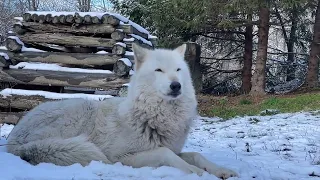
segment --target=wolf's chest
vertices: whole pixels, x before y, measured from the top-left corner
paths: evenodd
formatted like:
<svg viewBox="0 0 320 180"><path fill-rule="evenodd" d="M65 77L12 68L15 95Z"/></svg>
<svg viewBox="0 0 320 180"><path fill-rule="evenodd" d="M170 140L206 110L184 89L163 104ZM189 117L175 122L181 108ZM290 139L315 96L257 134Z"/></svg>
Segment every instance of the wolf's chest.
<svg viewBox="0 0 320 180"><path fill-rule="evenodd" d="M146 142L150 143L151 147L159 147L163 146L168 148L176 152L181 151L181 147L182 148L189 130L189 126L190 122L187 118L177 115L173 114L158 114L152 117L144 117L139 121L144 123L140 124L139 131L141 135L142 140Z"/></svg>

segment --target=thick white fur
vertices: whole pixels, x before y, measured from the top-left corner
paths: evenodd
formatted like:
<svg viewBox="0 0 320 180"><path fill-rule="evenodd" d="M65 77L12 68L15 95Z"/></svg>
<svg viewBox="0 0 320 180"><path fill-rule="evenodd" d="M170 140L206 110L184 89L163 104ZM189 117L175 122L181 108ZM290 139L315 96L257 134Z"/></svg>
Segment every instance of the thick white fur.
<svg viewBox="0 0 320 180"><path fill-rule="evenodd" d="M57 165L70 165L76 163L86 165L93 160L98 160L107 163L119 162L136 168L145 166L156 167L164 165L178 168L188 173L196 173L201 175L205 170L219 177L227 178L231 176L236 176L235 172L218 166L207 160L198 153L181 153L193 119L197 117L197 102L188 67L184 59L186 44L173 50L165 49L148 50L133 44L135 59L135 73L131 79L127 98L114 97L101 102L81 99L73 99L42 103L23 117L10 134L7 147L8 151L33 164L37 164L42 162L53 163ZM181 94L177 97L169 96L171 81L178 81L181 85ZM162 72L154 71L160 68Z"/></svg>

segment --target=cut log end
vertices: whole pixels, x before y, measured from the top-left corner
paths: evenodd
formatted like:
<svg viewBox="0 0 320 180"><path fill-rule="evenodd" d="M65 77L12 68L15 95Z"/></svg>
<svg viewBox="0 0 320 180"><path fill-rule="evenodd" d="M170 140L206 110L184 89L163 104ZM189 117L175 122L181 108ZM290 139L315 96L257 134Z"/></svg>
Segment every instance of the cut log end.
<svg viewBox="0 0 320 180"><path fill-rule="evenodd" d="M37 22L39 22L39 15L35 14L32 14L31 17L32 21Z"/></svg>
<svg viewBox="0 0 320 180"><path fill-rule="evenodd" d="M65 24L66 22L66 16L64 15L60 15L59 17L59 21L61 24Z"/></svg>
<svg viewBox="0 0 320 180"><path fill-rule="evenodd" d="M20 35L21 35L25 34L27 30L22 27L21 24L14 24L13 27L14 32Z"/></svg>
<svg viewBox="0 0 320 180"><path fill-rule="evenodd" d="M119 59L114 65L113 70L116 75L120 77L126 77L128 76L130 71L132 67L127 65L123 60Z"/></svg>
<svg viewBox="0 0 320 180"><path fill-rule="evenodd" d="M23 16L23 20L27 22L28 22L32 21L31 16L31 14L29 13L24 13Z"/></svg>
<svg viewBox="0 0 320 180"><path fill-rule="evenodd" d="M46 20L45 15L39 15L38 19L39 21L39 23L45 23Z"/></svg>
<svg viewBox="0 0 320 180"><path fill-rule="evenodd" d="M117 45L117 44L113 46L112 50L112 54L116 55L120 55L120 56L124 55L126 51L125 47L124 47L120 45Z"/></svg>
<svg viewBox="0 0 320 180"><path fill-rule="evenodd" d="M108 14L104 14L101 18L102 23L104 24L108 24L108 19L109 15Z"/></svg>
<svg viewBox="0 0 320 180"><path fill-rule="evenodd" d="M83 21L83 17L81 17L79 13L75 13L74 18L75 23L77 24L81 24Z"/></svg>
<svg viewBox="0 0 320 180"><path fill-rule="evenodd" d="M60 16L54 16L52 20L53 25L54 24L58 24L60 22L59 17Z"/></svg>
<svg viewBox="0 0 320 180"><path fill-rule="evenodd" d="M69 15L66 16L66 22L71 24L74 23L74 16L69 14Z"/></svg>
<svg viewBox="0 0 320 180"><path fill-rule="evenodd" d="M121 41L125 38L125 34L123 32L119 31L115 31L111 34L111 38L115 40L116 41Z"/></svg>
<svg viewBox="0 0 320 180"><path fill-rule="evenodd" d="M120 20L117 18L113 16L109 15L107 19L107 23L112 25L116 26L120 24Z"/></svg>
<svg viewBox="0 0 320 180"><path fill-rule="evenodd" d="M85 15L84 18L84 23L88 24L92 24L92 19L90 15Z"/></svg>
<svg viewBox="0 0 320 180"><path fill-rule="evenodd" d="M45 22L50 23L52 22L52 18L53 19L51 14L46 14L45 17Z"/></svg>
<svg viewBox="0 0 320 180"><path fill-rule="evenodd" d="M21 52L23 45L19 43L18 43L16 39L7 38L6 41L6 47L9 51L16 52Z"/></svg>
<svg viewBox="0 0 320 180"><path fill-rule="evenodd" d="M101 23L99 18L97 16L93 16L95 17L92 17L92 23L95 24L100 24Z"/></svg>
<svg viewBox="0 0 320 180"><path fill-rule="evenodd" d="M0 55L0 68L9 68L10 65L12 65L12 63L10 59L6 59L5 57Z"/></svg>

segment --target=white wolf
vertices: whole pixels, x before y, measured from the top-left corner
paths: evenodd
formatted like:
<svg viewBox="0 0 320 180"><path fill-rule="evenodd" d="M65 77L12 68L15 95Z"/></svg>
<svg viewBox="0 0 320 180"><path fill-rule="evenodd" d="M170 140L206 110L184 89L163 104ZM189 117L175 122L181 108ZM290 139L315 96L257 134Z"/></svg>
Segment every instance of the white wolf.
<svg viewBox="0 0 320 180"><path fill-rule="evenodd" d="M147 166L151 167L168 166L177 168L188 173L196 173L200 176L205 171L222 178L237 176L233 171L219 166L207 160L197 152L181 152L188 134L192 121L197 115L197 103L188 65L184 59L186 44L182 45L172 50L168 49L159 49L149 50L134 44L133 48L135 61L135 73L131 78L127 97L122 98L118 97L111 98L104 101L95 101L80 99L73 99L42 103L23 117L10 134L7 147L9 152L18 156L34 165L43 162L64 166L79 163L85 166L93 160L101 161L110 164L118 162L136 168Z"/></svg>

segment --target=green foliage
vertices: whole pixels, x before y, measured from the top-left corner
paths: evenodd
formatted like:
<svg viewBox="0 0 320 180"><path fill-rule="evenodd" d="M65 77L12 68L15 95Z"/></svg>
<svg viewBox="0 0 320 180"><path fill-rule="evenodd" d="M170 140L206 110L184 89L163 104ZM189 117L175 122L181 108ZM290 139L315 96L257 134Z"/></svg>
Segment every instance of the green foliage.
<svg viewBox="0 0 320 180"><path fill-rule="evenodd" d="M247 99L241 99L239 104L242 105L247 105L252 104L252 101L251 101Z"/></svg>
<svg viewBox="0 0 320 180"><path fill-rule="evenodd" d="M168 1L148 0L111 0L112 3L114 3L116 10L123 14L128 16L135 22L145 27L159 37L160 42L160 46L166 47L171 46L175 46L183 41L189 41L192 37L194 32L196 32L204 26L206 17L205 14L206 9L204 5L208 0L201 0L197 1L191 0L172 0Z"/></svg>

